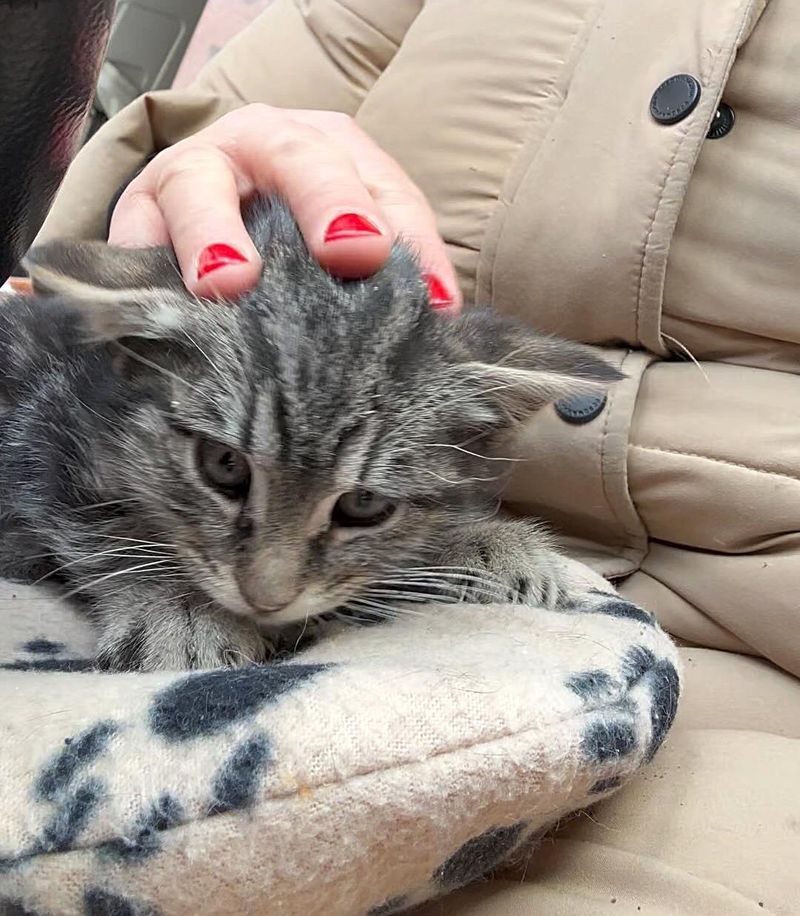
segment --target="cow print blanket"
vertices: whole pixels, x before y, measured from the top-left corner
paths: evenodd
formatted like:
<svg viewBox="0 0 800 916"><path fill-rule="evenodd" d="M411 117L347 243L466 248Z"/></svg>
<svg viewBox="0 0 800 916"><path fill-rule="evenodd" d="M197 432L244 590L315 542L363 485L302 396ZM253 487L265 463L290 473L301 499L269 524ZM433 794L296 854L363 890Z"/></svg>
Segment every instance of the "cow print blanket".
<svg viewBox="0 0 800 916"><path fill-rule="evenodd" d="M360 916L396 913L476 879L510 858L533 854L538 837L563 817L616 790L653 757L673 721L679 693L678 654L648 613L620 599L607 584L574 564L585 590L571 613L517 606L431 605L415 615L371 627L341 626L280 664L194 673L106 674L92 668L93 633L80 614L43 590L3 583L0 597L0 913L15 916L236 916L240 914Z"/></svg>

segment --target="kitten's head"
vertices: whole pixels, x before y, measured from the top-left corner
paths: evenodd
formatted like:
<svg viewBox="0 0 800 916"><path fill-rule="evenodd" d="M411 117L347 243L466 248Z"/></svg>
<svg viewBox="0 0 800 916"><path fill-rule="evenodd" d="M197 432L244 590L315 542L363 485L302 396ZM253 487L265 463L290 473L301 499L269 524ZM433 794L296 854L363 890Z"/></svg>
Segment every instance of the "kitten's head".
<svg viewBox="0 0 800 916"><path fill-rule="evenodd" d="M90 345L113 350L115 369L132 405L116 434L100 436L89 460L99 489L111 498L126 497L132 525L170 543L186 575L207 594L235 612L278 624L346 605L378 581L401 582L404 569L426 566L446 546L453 527L491 515L505 464L496 450L511 428L554 399L604 387L620 375L586 347L538 335L488 312L469 312L456 320L433 312L414 257L398 244L384 269L364 281L341 282L326 274L308 253L293 220L283 206L257 201L247 223L266 265L258 287L235 303L198 302L185 291L170 251L120 251L98 244L53 244L33 253L30 269L37 290L65 295L81 316Z"/></svg>

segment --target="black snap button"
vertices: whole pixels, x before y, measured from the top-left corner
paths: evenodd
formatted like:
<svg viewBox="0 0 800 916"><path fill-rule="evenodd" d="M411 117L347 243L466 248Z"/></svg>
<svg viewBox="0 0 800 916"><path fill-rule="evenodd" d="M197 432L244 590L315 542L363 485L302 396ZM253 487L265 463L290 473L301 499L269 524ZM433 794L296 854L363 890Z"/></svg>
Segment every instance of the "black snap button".
<svg viewBox="0 0 800 916"><path fill-rule="evenodd" d="M601 414L607 402L607 395L602 394L579 396L562 400L555 404L555 408L559 417L566 422L575 425L582 425L590 422Z"/></svg>
<svg viewBox="0 0 800 916"><path fill-rule="evenodd" d="M706 135L708 139L719 139L728 134L734 125L735 121L735 112L727 103L721 102L708 131Z"/></svg>
<svg viewBox="0 0 800 916"><path fill-rule="evenodd" d="M680 74L671 77L664 81L654 92L650 104L650 113L655 120L662 124L675 124L690 114L699 102L701 91L700 83L692 75Z"/></svg>

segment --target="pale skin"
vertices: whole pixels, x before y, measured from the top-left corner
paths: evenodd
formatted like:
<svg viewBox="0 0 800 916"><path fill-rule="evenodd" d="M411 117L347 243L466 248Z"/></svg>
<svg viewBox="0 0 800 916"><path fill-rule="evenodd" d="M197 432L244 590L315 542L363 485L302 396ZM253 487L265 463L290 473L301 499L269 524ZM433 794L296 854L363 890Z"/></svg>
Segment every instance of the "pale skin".
<svg viewBox="0 0 800 916"><path fill-rule="evenodd" d="M397 163L360 129L351 117L336 112L283 109L253 103L228 114L206 128L158 154L124 191L112 216L109 237L110 244L134 247L170 244L174 247L187 289L201 297L233 298L255 285L262 263L239 215L241 201L256 192L278 194L286 199L314 256L333 274L346 279L367 276L383 266L394 240L400 236L416 249L429 284L432 307L457 312L462 305L455 274L426 198Z"/></svg>

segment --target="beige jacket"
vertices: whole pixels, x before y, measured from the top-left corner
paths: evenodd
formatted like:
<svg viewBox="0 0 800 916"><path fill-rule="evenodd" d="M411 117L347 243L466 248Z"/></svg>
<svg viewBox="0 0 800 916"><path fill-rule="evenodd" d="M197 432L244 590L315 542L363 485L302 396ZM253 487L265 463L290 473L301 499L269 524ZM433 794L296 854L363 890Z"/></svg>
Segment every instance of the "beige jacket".
<svg viewBox="0 0 800 916"><path fill-rule="evenodd" d="M649 881L665 881L665 899L690 907L646 912L764 912L800 913L800 821L797 743L781 743L800 736L800 688L754 655L800 675L800 76L800 3L783 0L438 0L275 0L264 16L214 58L189 92L156 93L141 98L101 130L73 164L42 235L102 236L108 200L146 157L246 101L347 111L404 166L432 201L468 302L489 303L542 329L606 346L627 375L597 417L583 424L566 423L554 409L543 411L521 434L526 457L507 492L510 507L549 518L580 555L620 582L623 593L655 611L669 631L697 650L687 652L690 689L683 712L686 734L712 729L707 744L672 742L686 774L661 792L649 785L642 799L610 802L612 817L628 816L618 834L597 838L613 873L637 881L607 849L628 849ZM649 109L660 83L678 73L694 76L702 92L694 110L672 124L658 121ZM577 913L597 890L596 859L573 849L561 875L587 885L566 908L536 911ZM734 110L736 123L724 137L706 139L722 100ZM678 797L661 849L652 846L645 819L662 817ZM697 850L710 816L719 827L708 862ZM767 823L781 854L758 846L753 834ZM587 913L603 913L614 888L592 898ZM539 905L560 894L539 875ZM745 774L761 771L767 783L756 792ZM669 884L673 873L684 875L678 891Z"/></svg>

